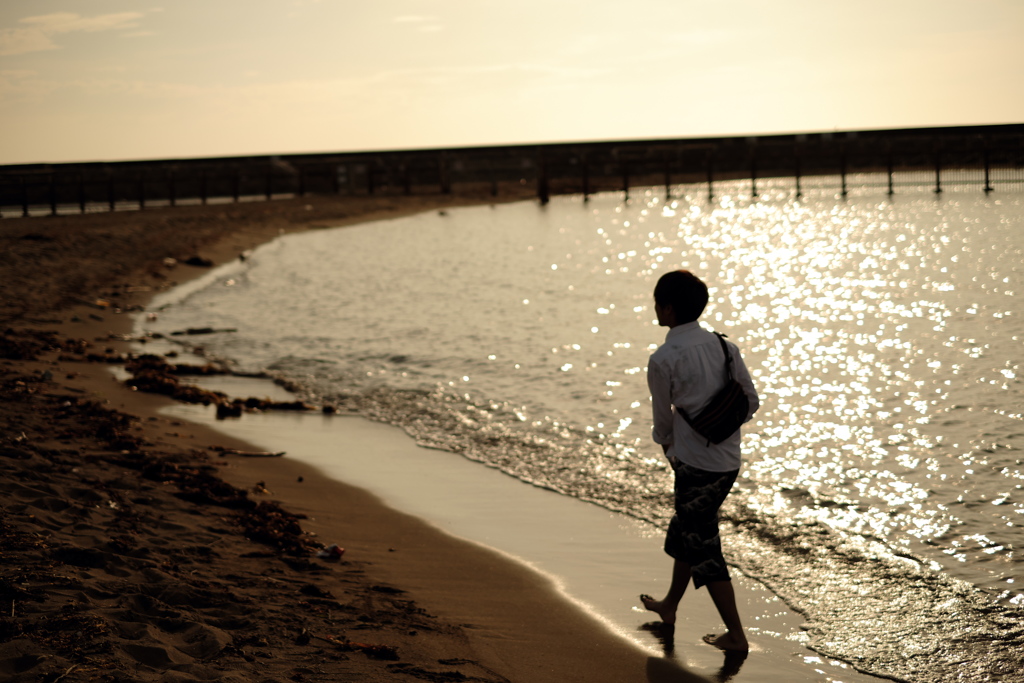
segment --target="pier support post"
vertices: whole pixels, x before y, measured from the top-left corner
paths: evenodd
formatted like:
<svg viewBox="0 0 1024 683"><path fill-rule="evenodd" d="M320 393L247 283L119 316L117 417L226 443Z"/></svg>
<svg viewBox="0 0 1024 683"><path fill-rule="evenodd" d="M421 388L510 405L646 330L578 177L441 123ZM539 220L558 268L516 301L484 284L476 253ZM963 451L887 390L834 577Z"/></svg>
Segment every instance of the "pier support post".
<svg viewBox="0 0 1024 683"><path fill-rule="evenodd" d="M624 201L629 201L629 185L630 181L629 174L629 168L627 163L621 161L621 168L622 178L624 197Z"/></svg>
<svg viewBox="0 0 1024 683"><path fill-rule="evenodd" d="M207 172L205 168L201 173L200 182L200 194L201 204L205 206L208 200L208 193Z"/></svg>
<svg viewBox="0 0 1024 683"><path fill-rule="evenodd" d="M442 194L447 195L451 193L451 186L448 174L448 166L444 157L443 156L438 159L438 169L440 184L440 190Z"/></svg>
<svg viewBox="0 0 1024 683"><path fill-rule="evenodd" d="M137 192L138 196L139 210L145 209L145 204L146 200L145 193L145 181L144 176L141 172L138 178L138 190Z"/></svg>
<svg viewBox="0 0 1024 683"><path fill-rule="evenodd" d="M799 147L795 151L795 196L798 200L802 197L801 180L801 157Z"/></svg>
<svg viewBox="0 0 1024 683"><path fill-rule="evenodd" d="M581 167L581 180L583 196L583 199L585 203L589 201L590 188L589 185L589 168L586 156L583 156L580 161Z"/></svg>
<svg viewBox="0 0 1024 683"><path fill-rule="evenodd" d="M891 197L894 193L893 174L893 157L890 149L887 160L888 195Z"/></svg>
<svg viewBox="0 0 1024 683"><path fill-rule="evenodd" d="M539 203L543 206L550 202L550 195L547 172L547 164L543 157L539 157L538 162L537 191Z"/></svg>
<svg viewBox="0 0 1024 683"><path fill-rule="evenodd" d="M706 171L708 187L708 202L712 202L714 197L713 188L713 152L709 150L706 160Z"/></svg>
<svg viewBox="0 0 1024 683"><path fill-rule="evenodd" d="M987 194L993 190L990 183L990 153L987 145L986 145L983 152L984 166L984 192Z"/></svg>
<svg viewBox="0 0 1024 683"><path fill-rule="evenodd" d="M671 200L671 156L666 151L664 165L664 174L665 196L666 204Z"/></svg>
<svg viewBox="0 0 1024 683"><path fill-rule="evenodd" d="M752 150L751 155L751 183L752 199L754 200L758 199L757 182L757 162L756 155Z"/></svg>
<svg viewBox="0 0 1024 683"><path fill-rule="evenodd" d="M233 175L232 180L232 188L233 200L235 204L239 203L240 199L240 189L241 183L240 170L236 169Z"/></svg>
<svg viewBox="0 0 1024 683"><path fill-rule="evenodd" d="M941 184L941 153L936 149L935 156L935 186L934 193L939 195L942 191Z"/></svg>
<svg viewBox="0 0 1024 683"><path fill-rule="evenodd" d="M112 173L109 173L107 181L107 194L109 211L111 212L115 211L115 195L114 178Z"/></svg>
<svg viewBox="0 0 1024 683"><path fill-rule="evenodd" d="M846 197L848 193L846 180L847 170L847 162L845 149L840 152L840 164L841 186L841 196Z"/></svg>
<svg viewBox="0 0 1024 683"><path fill-rule="evenodd" d="M78 196L80 212L82 214L86 214L86 199L84 179L83 174L79 172L78 179Z"/></svg>
<svg viewBox="0 0 1024 683"><path fill-rule="evenodd" d="M22 176L20 179L20 193L22 209L22 217L29 217L29 205L26 179Z"/></svg>
<svg viewBox="0 0 1024 683"><path fill-rule="evenodd" d="M58 212L57 213L56 183L54 175L52 173L49 178L49 185L48 192L51 211L51 216L56 216Z"/></svg>

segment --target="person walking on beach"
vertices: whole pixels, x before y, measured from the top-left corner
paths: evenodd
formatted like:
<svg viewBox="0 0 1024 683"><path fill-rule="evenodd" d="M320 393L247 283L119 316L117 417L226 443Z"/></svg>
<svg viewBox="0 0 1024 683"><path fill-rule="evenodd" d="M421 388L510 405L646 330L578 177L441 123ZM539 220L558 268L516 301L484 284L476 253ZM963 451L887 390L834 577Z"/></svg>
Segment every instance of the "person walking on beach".
<svg viewBox="0 0 1024 683"><path fill-rule="evenodd" d="M653 406L653 439L662 446L675 475L675 514L669 524L664 549L674 560L670 588L662 600L641 594L643 607L658 614L664 624L674 626L678 606L691 579L697 589L705 585L725 625L727 633L706 635L704 641L723 650L745 652L749 648L739 615L732 583L722 552L718 524L718 511L737 477L741 462L740 429L716 443L698 433L687 418L700 413L723 387L727 370L725 349L731 357L731 372L747 400L746 422L759 407L759 400L749 373L735 345L702 328L697 321L707 304L709 292L705 283L689 271L681 270L663 274L654 290L655 308L659 325L670 328L665 341L649 359L648 380Z"/></svg>

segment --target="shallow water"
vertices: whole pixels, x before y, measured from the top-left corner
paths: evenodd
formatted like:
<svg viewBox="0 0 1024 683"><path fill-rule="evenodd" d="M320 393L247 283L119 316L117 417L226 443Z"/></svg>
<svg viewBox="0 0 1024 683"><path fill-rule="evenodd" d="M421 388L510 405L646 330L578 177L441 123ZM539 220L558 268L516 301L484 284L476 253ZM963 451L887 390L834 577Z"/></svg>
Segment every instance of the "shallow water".
<svg viewBox="0 0 1024 683"><path fill-rule="evenodd" d="M1017 650L991 651L993 638L1022 638L1012 625L1020 616L1024 560L1017 549L1024 512L1020 367L1023 351L1018 284L1024 261L1024 205L1020 194L902 192L891 199L869 190L845 199L819 192L795 201L781 185L753 202L737 182L710 205L700 193L669 200L654 190L623 203L620 195L557 198L544 208L531 203L461 209L360 226L286 236L154 303L161 313L150 329L166 333L189 327L237 328L237 332L193 338L210 354L248 370L269 370L299 383L310 396L402 427L423 443L459 452L526 480L660 524L667 520L670 478L650 435L645 360L666 332L655 324L650 292L662 271L685 266L707 276L713 296L703 320L740 345L764 403L745 433L745 469L723 515L734 525L727 542L730 561L775 590L811 622L812 646L869 670L919 680L941 680L967 658L977 679L1017 665Z"/></svg>

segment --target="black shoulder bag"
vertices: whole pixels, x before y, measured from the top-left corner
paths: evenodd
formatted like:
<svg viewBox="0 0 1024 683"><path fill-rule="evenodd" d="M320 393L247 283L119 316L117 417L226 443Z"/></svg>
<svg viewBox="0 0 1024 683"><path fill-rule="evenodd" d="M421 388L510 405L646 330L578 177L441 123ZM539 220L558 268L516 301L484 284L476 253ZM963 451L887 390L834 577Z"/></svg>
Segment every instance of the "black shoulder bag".
<svg viewBox="0 0 1024 683"><path fill-rule="evenodd" d="M727 377L725 386L715 394L708 405L695 417L691 418L680 407L676 407L682 417L697 433L708 440L708 445L721 443L737 431L748 417L749 401L741 386L733 377L731 355L724 339L725 335L715 332L721 344L725 356Z"/></svg>

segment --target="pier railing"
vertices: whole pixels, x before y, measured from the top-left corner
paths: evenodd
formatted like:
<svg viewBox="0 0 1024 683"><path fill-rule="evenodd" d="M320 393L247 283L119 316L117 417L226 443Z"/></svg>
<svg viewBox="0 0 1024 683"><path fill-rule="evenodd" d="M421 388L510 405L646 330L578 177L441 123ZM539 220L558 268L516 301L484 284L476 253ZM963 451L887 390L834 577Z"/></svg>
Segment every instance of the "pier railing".
<svg viewBox="0 0 1024 683"><path fill-rule="evenodd" d="M642 186L701 184L711 198L719 181L743 179L749 181L749 193L755 197L768 178L790 178L795 196L812 187L847 194L853 175L873 173L881 192L896 193L905 185L928 185L938 193L955 186L987 191L1024 186L1024 124L1000 125L709 138L588 142L417 150L93 163L40 164L0 166L0 217L120 210L184 204L238 202L310 195L397 195L457 193L466 187L497 193L504 182L533 186L541 203L554 194L588 194L613 190L629 194L630 188Z"/></svg>

